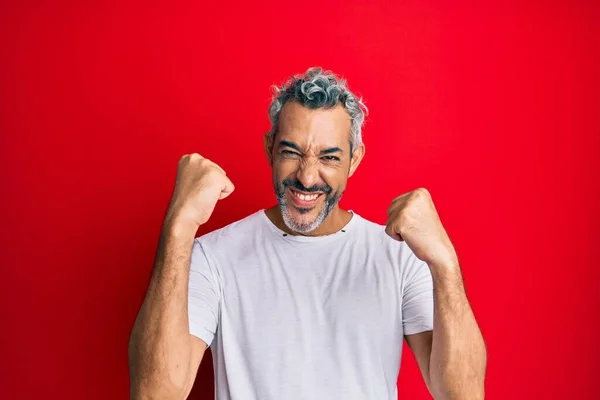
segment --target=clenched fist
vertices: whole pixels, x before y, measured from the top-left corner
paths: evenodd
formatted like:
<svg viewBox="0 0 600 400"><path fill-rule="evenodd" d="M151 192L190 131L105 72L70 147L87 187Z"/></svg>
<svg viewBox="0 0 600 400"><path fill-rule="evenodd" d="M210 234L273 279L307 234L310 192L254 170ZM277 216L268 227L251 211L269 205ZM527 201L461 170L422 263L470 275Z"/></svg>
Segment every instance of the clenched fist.
<svg viewBox="0 0 600 400"><path fill-rule="evenodd" d="M397 240L406 242L409 247L417 257L429 265L453 266L458 264L457 255L448 235L441 222L428 189L420 188L395 198L388 210L388 217L385 230L388 235Z"/></svg>
<svg viewBox="0 0 600 400"><path fill-rule="evenodd" d="M194 153L183 156L179 161L175 186L167 215L168 221L186 225L197 228L209 220L218 200L226 198L233 192L234 186L220 166L198 154Z"/></svg>

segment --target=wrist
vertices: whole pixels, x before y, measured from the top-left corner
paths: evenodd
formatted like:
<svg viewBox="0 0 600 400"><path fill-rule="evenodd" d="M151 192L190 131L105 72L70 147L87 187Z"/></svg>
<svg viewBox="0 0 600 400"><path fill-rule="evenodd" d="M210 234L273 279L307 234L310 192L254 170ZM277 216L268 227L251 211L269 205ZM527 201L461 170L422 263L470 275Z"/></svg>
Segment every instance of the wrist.
<svg viewBox="0 0 600 400"><path fill-rule="evenodd" d="M457 260L453 260L451 261L441 261L429 262L427 263L430 268L430 269L435 270L446 271L450 272L459 270L460 268L459 264Z"/></svg>
<svg viewBox="0 0 600 400"><path fill-rule="evenodd" d="M165 234L169 236L180 237L195 237L197 231L199 227L197 223L185 218L174 216L168 216L165 219L163 229Z"/></svg>
<svg viewBox="0 0 600 400"><path fill-rule="evenodd" d="M434 282L441 282L460 281L462 277L460 267L458 261L446 261L442 262L438 261L439 262L429 263L428 264Z"/></svg>

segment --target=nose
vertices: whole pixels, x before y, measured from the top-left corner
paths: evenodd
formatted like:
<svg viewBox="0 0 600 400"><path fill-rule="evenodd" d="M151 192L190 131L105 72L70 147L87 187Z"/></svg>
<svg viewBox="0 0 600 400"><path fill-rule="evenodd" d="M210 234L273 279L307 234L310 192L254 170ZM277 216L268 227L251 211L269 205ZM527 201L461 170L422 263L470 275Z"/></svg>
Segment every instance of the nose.
<svg viewBox="0 0 600 400"><path fill-rule="evenodd" d="M302 161L296 175L297 178L302 184L305 188L309 188L318 183L319 181L319 163L311 158L306 158L302 160Z"/></svg>

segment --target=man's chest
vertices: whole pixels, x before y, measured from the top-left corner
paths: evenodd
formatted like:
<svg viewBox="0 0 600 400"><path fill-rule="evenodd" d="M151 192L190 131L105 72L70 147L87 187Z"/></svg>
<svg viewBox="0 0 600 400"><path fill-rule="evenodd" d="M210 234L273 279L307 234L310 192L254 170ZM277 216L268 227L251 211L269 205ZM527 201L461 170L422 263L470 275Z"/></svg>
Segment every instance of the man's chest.
<svg viewBox="0 0 600 400"><path fill-rule="evenodd" d="M258 254L251 254L237 260L235 267L226 269L222 276L221 325L251 337L258 335L273 340L289 339L320 336L360 340L370 340L378 337L388 338L401 330L401 312L402 300L401 285L397 268L388 261L362 253L349 252L326 255L322 254L295 254L295 258L277 254L268 257Z"/></svg>

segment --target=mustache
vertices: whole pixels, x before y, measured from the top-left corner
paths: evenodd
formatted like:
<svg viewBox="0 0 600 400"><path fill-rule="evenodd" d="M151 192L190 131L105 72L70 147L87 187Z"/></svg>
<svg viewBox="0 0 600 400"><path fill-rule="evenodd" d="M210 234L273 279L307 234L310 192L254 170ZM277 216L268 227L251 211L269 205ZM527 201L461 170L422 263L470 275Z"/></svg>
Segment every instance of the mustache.
<svg viewBox="0 0 600 400"><path fill-rule="evenodd" d="M326 194L330 194L332 192L332 188L329 186L324 184L322 185L315 184L309 188L305 187L299 180L295 179L288 179L283 179L282 184L283 188L290 187L294 188L301 191L308 193L315 192L322 192Z"/></svg>

